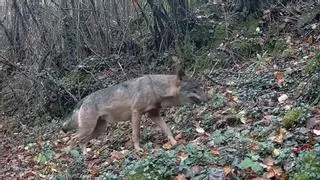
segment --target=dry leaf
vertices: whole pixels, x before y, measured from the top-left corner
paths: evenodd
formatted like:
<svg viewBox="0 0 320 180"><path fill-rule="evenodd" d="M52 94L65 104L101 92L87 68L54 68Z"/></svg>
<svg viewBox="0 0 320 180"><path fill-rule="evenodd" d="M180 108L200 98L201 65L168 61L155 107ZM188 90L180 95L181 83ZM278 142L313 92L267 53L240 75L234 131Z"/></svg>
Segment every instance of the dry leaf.
<svg viewBox="0 0 320 180"><path fill-rule="evenodd" d="M178 156L181 160L182 161L183 161L187 158L185 152L180 152L178 153L177 154L177 158Z"/></svg>
<svg viewBox="0 0 320 180"><path fill-rule="evenodd" d="M280 150L278 149L274 149L272 153L273 156L276 157L280 155Z"/></svg>
<svg viewBox="0 0 320 180"><path fill-rule="evenodd" d="M194 165L196 166L192 166L191 168L187 168L189 169L187 170L193 174L196 174L200 172L201 170L200 166L198 165Z"/></svg>
<svg viewBox="0 0 320 180"><path fill-rule="evenodd" d="M210 87L207 91L207 96L210 100L213 96L214 94L214 91L212 87Z"/></svg>
<svg viewBox="0 0 320 180"><path fill-rule="evenodd" d="M63 142L68 142L70 139L70 137L65 137L61 140L63 140Z"/></svg>
<svg viewBox="0 0 320 180"><path fill-rule="evenodd" d="M205 107L201 110L200 110L198 114L197 115L197 116L201 116L205 113L208 108L209 107Z"/></svg>
<svg viewBox="0 0 320 180"><path fill-rule="evenodd" d="M95 177L98 177L100 173L99 172L97 168L92 167L90 170L90 174Z"/></svg>
<svg viewBox="0 0 320 180"><path fill-rule="evenodd" d="M180 174L173 179L177 180L187 180L187 178L184 174Z"/></svg>
<svg viewBox="0 0 320 180"><path fill-rule="evenodd" d="M231 101L237 104L239 101L237 96L232 96L231 99Z"/></svg>
<svg viewBox="0 0 320 180"><path fill-rule="evenodd" d="M195 123L196 131L201 134L205 133L205 131L201 126L200 128L200 123L198 122Z"/></svg>
<svg viewBox="0 0 320 180"><path fill-rule="evenodd" d="M315 134L318 136L320 135L320 130L318 130L314 129L313 132Z"/></svg>
<svg viewBox="0 0 320 180"><path fill-rule="evenodd" d="M166 143L162 146L162 147L167 150L169 150L173 147L172 146L170 142Z"/></svg>
<svg viewBox="0 0 320 180"><path fill-rule="evenodd" d="M311 34L308 38L308 42L310 45L313 44L315 40L313 36Z"/></svg>
<svg viewBox="0 0 320 180"><path fill-rule="evenodd" d="M276 175L274 171L270 170L272 171L268 171L267 174L267 178L269 178L269 179L275 176Z"/></svg>
<svg viewBox="0 0 320 180"><path fill-rule="evenodd" d="M205 130L203 128L199 127L198 128L197 126L196 131L201 134L205 133Z"/></svg>
<svg viewBox="0 0 320 180"><path fill-rule="evenodd" d="M280 168L282 167L274 166L270 168L267 173L267 178L271 178L277 176L281 176L283 174L283 170Z"/></svg>
<svg viewBox="0 0 320 180"><path fill-rule="evenodd" d="M231 166L227 166L223 168L224 170L225 176L227 176L231 171L232 173L232 167Z"/></svg>
<svg viewBox="0 0 320 180"><path fill-rule="evenodd" d="M111 158L113 161L114 162L119 161L119 160L124 158L125 156L126 155L122 152L116 151L110 153Z"/></svg>
<svg viewBox="0 0 320 180"><path fill-rule="evenodd" d="M274 141L280 144L282 144L283 143L286 132L287 132L286 129L282 128L281 128L273 138Z"/></svg>
<svg viewBox="0 0 320 180"><path fill-rule="evenodd" d="M288 95L284 94L282 94L278 99L279 103L283 103L288 99Z"/></svg>
<svg viewBox="0 0 320 180"><path fill-rule="evenodd" d="M282 85L284 81L285 81L283 72L280 72L278 71L273 74L275 75L277 82L277 83L280 87Z"/></svg>
<svg viewBox="0 0 320 180"><path fill-rule="evenodd" d="M218 149L216 148L212 148L211 147L210 152L215 155L220 155L220 153Z"/></svg>
<svg viewBox="0 0 320 180"><path fill-rule="evenodd" d="M269 156L270 157L265 158L263 161L264 164L268 166L273 166L275 162L273 158Z"/></svg>

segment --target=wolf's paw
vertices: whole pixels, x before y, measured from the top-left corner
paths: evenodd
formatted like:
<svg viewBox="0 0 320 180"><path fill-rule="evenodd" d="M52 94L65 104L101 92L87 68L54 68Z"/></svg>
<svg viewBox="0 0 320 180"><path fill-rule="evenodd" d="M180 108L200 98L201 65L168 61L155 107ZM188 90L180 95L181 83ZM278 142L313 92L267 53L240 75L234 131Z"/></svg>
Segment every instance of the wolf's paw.
<svg viewBox="0 0 320 180"><path fill-rule="evenodd" d="M178 145L178 142L175 140L171 140L170 142L173 148L174 147Z"/></svg>
<svg viewBox="0 0 320 180"><path fill-rule="evenodd" d="M139 153L139 154L144 152L144 149L140 147L135 147L135 152L138 153Z"/></svg>

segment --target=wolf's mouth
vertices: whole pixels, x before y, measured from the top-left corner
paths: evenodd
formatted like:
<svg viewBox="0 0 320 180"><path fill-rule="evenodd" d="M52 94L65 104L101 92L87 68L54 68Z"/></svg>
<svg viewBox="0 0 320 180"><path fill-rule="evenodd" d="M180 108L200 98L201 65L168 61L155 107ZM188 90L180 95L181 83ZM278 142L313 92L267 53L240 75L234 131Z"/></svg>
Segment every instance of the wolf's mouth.
<svg viewBox="0 0 320 180"><path fill-rule="evenodd" d="M201 102L201 100L196 97L193 96L189 98L195 103L198 104L202 103Z"/></svg>

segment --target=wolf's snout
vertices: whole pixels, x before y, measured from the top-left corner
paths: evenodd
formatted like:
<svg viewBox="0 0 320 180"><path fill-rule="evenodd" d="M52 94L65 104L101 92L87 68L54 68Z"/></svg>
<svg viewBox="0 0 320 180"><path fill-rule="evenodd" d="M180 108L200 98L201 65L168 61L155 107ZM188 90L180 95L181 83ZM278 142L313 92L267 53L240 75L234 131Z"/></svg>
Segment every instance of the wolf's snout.
<svg viewBox="0 0 320 180"><path fill-rule="evenodd" d="M63 123L62 127L62 131L65 133L69 132L68 131L66 126L67 124L67 123Z"/></svg>

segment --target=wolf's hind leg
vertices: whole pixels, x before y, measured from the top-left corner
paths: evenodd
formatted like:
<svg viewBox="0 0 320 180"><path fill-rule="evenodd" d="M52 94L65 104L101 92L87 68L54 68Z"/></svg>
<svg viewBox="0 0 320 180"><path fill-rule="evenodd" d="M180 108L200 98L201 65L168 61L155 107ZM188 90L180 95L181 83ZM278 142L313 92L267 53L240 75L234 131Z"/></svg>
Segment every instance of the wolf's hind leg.
<svg viewBox="0 0 320 180"><path fill-rule="evenodd" d="M152 120L156 125L160 127L162 131L166 134L167 138L171 141L170 142L173 146L177 145L177 142L173 136L172 132L171 131L163 119L163 118L160 117L160 113L158 109L154 109L154 110L149 111L149 115Z"/></svg>
<svg viewBox="0 0 320 180"><path fill-rule="evenodd" d="M103 117L99 117L95 128L93 132L92 133L92 139L94 139L101 135L106 129L107 125L107 122Z"/></svg>

